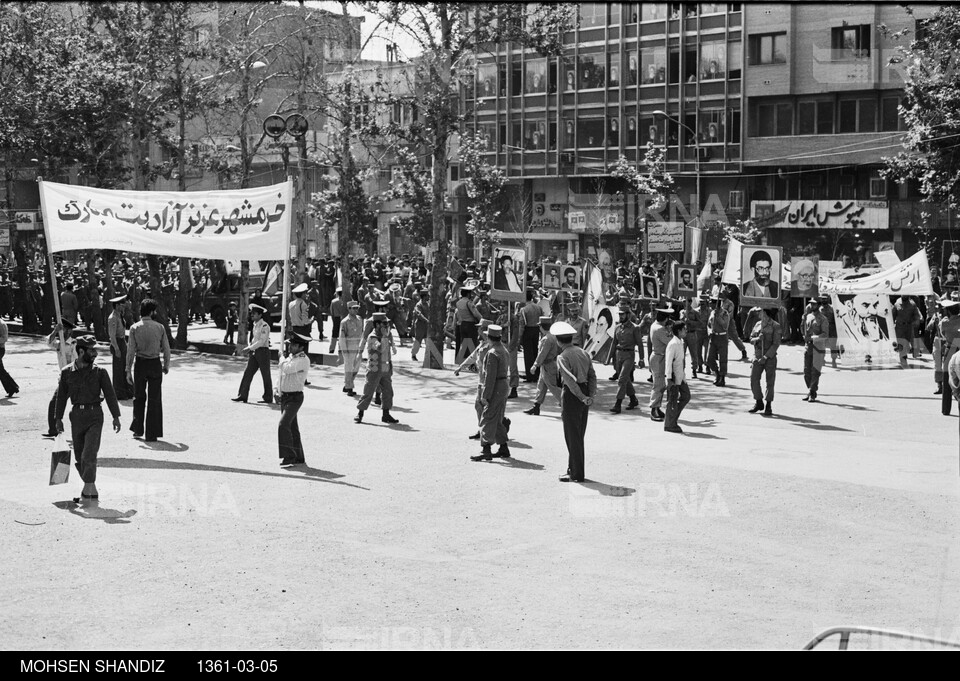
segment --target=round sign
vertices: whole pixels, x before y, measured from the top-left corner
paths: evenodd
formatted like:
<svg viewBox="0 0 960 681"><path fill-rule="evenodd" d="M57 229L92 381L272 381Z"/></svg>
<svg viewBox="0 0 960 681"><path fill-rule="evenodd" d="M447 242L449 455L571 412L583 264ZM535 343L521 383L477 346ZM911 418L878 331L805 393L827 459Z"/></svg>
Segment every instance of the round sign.
<svg viewBox="0 0 960 681"><path fill-rule="evenodd" d="M286 129L289 134L295 137L303 136L307 131L309 127L307 119L301 114L295 113L287 116L285 123Z"/></svg>
<svg viewBox="0 0 960 681"><path fill-rule="evenodd" d="M265 134L275 139L280 137L286 131L286 124L284 118L278 115L274 114L267 117L263 122L263 130Z"/></svg>

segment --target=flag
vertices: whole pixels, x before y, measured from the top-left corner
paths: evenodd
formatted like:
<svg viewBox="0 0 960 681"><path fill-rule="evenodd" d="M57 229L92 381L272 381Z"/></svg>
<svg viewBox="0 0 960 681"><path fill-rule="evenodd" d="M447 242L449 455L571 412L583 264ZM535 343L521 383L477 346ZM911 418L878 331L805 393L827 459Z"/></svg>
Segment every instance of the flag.
<svg viewBox="0 0 960 681"><path fill-rule="evenodd" d="M732 284L739 287L741 283L741 257L743 244L732 237L728 239L728 245L723 272L722 282L726 284Z"/></svg>
<svg viewBox="0 0 960 681"><path fill-rule="evenodd" d="M279 289L279 277L281 269L279 263L274 263L270 268L265 278L262 295L267 296L275 295Z"/></svg>
<svg viewBox="0 0 960 681"><path fill-rule="evenodd" d="M587 319L595 319L600 308L606 306L606 300L603 291L603 278L602 273L593 262L588 260L584 265L582 275L582 279L584 290L583 312Z"/></svg>
<svg viewBox="0 0 960 681"><path fill-rule="evenodd" d="M697 283L699 291L709 291L711 287L712 273L712 267L710 262L706 260L697 278Z"/></svg>

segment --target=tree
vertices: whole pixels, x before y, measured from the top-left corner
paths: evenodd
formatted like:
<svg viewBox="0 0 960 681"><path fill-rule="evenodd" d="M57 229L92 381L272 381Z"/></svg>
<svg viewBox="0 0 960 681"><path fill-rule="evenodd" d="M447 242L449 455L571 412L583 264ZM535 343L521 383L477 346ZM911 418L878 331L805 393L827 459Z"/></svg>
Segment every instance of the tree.
<svg viewBox="0 0 960 681"><path fill-rule="evenodd" d="M535 49L545 55L560 55L563 50L563 34L574 25L577 8L576 4L500 4L384 2L368 2L363 5L381 24L404 34L417 45L420 54L412 64L422 124L419 145L430 160L431 193L430 204L435 249L430 288L431 296L429 338L435 349L443 348L445 313L443 290L448 275L449 251L445 222L446 182L453 136L460 134L463 118L459 105L459 86L473 79L477 53L496 44L508 42ZM442 360L437 352L429 352L431 366Z"/></svg>
<svg viewBox="0 0 960 681"><path fill-rule="evenodd" d="M904 84L904 95L899 111L907 129L903 139L904 152L885 159L884 177L898 181L913 180L918 182L920 191L928 202L949 204L955 210L960 204L960 118L955 114L960 108L960 53L956 50L960 40L960 8L953 6L939 6L932 16L919 22L914 40L898 46L889 63L905 65L907 77ZM905 40L910 30L884 31L896 40ZM913 16L913 10L905 6L907 14Z"/></svg>
<svg viewBox="0 0 960 681"><path fill-rule="evenodd" d="M506 178L501 170L488 164L484 158L485 142L474 135L465 135L460 137L459 154L462 170L466 176L465 184L467 197L471 200L467 208L470 217L466 225L467 231L475 240L482 252L486 252L488 246L500 241L501 233L498 227L498 219L502 213L502 205Z"/></svg>
<svg viewBox="0 0 960 681"><path fill-rule="evenodd" d="M632 165L622 154L610 170L611 177L624 179L631 190L636 194L642 209L638 214L647 216L651 213L657 213L669 205L669 198L673 192L674 182L672 175L666 170L666 147L654 145L652 141L647 144L643 161L637 166Z"/></svg>

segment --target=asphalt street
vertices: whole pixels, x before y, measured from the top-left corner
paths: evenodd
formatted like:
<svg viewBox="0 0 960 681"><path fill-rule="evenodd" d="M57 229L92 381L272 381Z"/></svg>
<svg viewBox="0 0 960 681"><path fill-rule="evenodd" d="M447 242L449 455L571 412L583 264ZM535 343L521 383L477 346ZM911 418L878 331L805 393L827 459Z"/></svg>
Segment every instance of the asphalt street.
<svg viewBox="0 0 960 681"><path fill-rule="evenodd" d="M315 366L300 417L308 467L285 470L278 467L276 406L232 403L244 364L238 359L193 353L176 354L164 383L164 438L153 444L133 439L128 430L132 402L122 403L123 432L103 432L99 474L100 508L77 509L69 500L81 490L75 469L67 485L47 486L52 441L40 437L57 373L55 354L38 339L14 336L8 343L4 364L21 385L21 394L0 400L0 536L7 556L0 567L0 648L16 650L124 649L511 648L800 648L820 630L840 624L872 625L960 641L960 466L957 416L942 417L929 355L906 370L824 370L820 403L803 403L802 348L782 346L773 418L750 414L749 365L733 359L725 390L703 379L691 381L692 402L680 419L685 435L670 434L648 418L646 371L637 371L641 410L608 414L616 389L611 368L597 366L600 392L587 428L586 484L561 484L567 461L558 407L549 397L540 417L525 415L536 387L521 383L521 399L509 401L513 460L473 463L475 374L421 369L402 347L396 357L396 426L383 425L373 410L363 425L354 424L355 401L343 394L340 368Z"/></svg>

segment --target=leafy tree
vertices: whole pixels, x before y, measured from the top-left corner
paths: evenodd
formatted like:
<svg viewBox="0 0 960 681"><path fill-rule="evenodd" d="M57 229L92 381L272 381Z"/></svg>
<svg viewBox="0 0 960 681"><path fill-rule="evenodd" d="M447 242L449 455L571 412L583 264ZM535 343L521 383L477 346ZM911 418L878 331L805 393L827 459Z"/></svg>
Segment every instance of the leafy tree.
<svg viewBox="0 0 960 681"><path fill-rule="evenodd" d="M501 170L488 164L484 158L485 142L473 135L463 135L460 139L458 152L462 170L466 177L465 181L467 197L471 200L467 208L470 217L466 225L468 233L475 239L482 251L486 252L488 246L500 241L501 233L498 227L498 219L503 211L504 187L506 183L506 178Z"/></svg>

